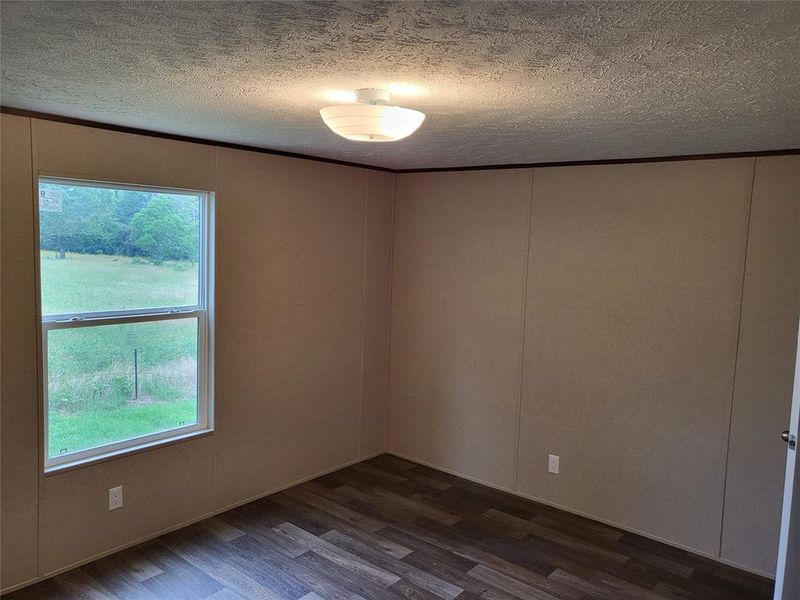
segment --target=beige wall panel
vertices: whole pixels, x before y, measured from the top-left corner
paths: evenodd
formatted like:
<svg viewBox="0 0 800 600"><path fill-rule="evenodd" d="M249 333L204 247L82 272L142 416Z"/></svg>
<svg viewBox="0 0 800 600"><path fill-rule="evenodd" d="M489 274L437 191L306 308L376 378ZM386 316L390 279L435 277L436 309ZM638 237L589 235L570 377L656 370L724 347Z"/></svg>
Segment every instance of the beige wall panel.
<svg viewBox="0 0 800 600"><path fill-rule="evenodd" d="M788 427L792 390L798 314L800 310L800 156L757 158L754 184L745 276L741 326L735 385L722 541L722 558L773 575L777 557L778 534L783 491L786 445L779 437L779 433Z"/></svg>
<svg viewBox="0 0 800 600"><path fill-rule="evenodd" d="M109 181L214 191L216 179L215 167L216 147L203 145L40 120L34 120L34 131L39 171L44 174Z"/></svg>
<svg viewBox="0 0 800 600"><path fill-rule="evenodd" d="M523 294L530 202L531 170L503 170L450 173L405 174L397 177L392 295L389 428L389 450L505 488L513 486L521 360Z"/></svg>
<svg viewBox="0 0 800 600"><path fill-rule="evenodd" d="M218 507L223 507L355 459L358 455L361 359L362 295L364 271L364 216L365 174L363 170L234 150L220 149L220 189L217 205L217 375Z"/></svg>
<svg viewBox="0 0 800 600"><path fill-rule="evenodd" d="M40 171L56 175L217 191L216 434L46 477L38 476L38 420L33 208L29 119L2 115L2 250L2 588L41 575L356 459L383 449L388 407L390 450L505 488L539 498L712 554L718 551L752 159L536 170L532 236L528 237L531 170L390 175L340 166L34 120L34 154ZM772 441L783 426L788 347L794 334L782 328L800 302L798 240L798 157L758 158L749 248L723 532L723 558L760 570L772 570L775 514L760 508L778 503L783 446ZM515 472L526 260L529 269L519 470ZM125 486L125 508L107 512L107 488ZM387 407L386 334L391 294L391 388ZM546 475L547 453L561 455L561 476Z"/></svg>
<svg viewBox="0 0 800 600"><path fill-rule="evenodd" d="M212 510L214 476L213 469L213 436L179 443L58 474L43 477L41 483L41 542L40 567L42 575L115 548L200 517ZM108 488L123 484L123 508L108 512Z"/></svg>
<svg viewBox="0 0 800 600"><path fill-rule="evenodd" d="M224 184L217 197L216 433L208 436L49 476L38 475L36 320L33 268L35 252L30 132L29 120L4 115L2 156L3 448L3 588L37 576L52 572L235 503L356 459L361 443L369 453L383 449L389 271L393 176L335 165L229 150L220 151ZM35 120L33 157L42 173L73 177L217 191L217 148ZM122 510L107 511L107 488L123 484L125 504ZM364 436L358 431L362 399L362 357L365 381ZM37 549L37 494L40 545ZM371 263L365 272L365 253L369 253Z"/></svg>
<svg viewBox="0 0 800 600"><path fill-rule="evenodd" d="M713 555L719 552L723 486L753 159L537 169L535 173L528 292L518 485L519 492ZM547 473L548 453L561 455L560 476Z"/></svg>
<svg viewBox="0 0 800 600"><path fill-rule="evenodd" d="M394 175L369 170L366 174L367 180L364 298L363 369L361 425L361 456L368 456L386 450L386 419L388 384L388 343L391 275L392 221L394 198Z"/></svg>
<svg viewBox="0 0 800 600"><path fill-rule="evenodd" d="M35 297L35 280L33 271L34 207L32 187L30 119L2 114L0 124L0 257L0 311L1 319L0 422L2 427L0 453L2 460L0 467L0 530L3 536L0 551L0 589L13 586L37 576L38 423Z"/></svg>
<svg viewBox="0 0 800 600"><path fill-rule="evenodd" d="M153 450L42 478L40 505L40 574L58 569L207 513L213 508L213 437ZM121 182L211 190L216 189L216 149L212 147L44 121L34 120L35 164L40 173ZM125 504L123 510L107 511L107 488L123 484Z"/></svg>

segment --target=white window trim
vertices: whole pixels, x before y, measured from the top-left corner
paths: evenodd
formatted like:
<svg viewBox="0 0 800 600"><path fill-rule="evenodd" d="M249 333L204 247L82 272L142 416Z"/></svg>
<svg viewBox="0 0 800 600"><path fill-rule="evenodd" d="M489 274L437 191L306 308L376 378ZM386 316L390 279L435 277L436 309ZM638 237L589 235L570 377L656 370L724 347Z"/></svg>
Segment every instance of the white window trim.
<svg viewBox="0 0 800 600"><path fill-rule="evenodd" d="M214 428L213 394L214 390L214 283L215 279L214 260L214 194L210 192L166 187L121 184L42 176L38 180L36 198L38 198L38 184L47 183L139 191L200 195L200 252L198 270L198 301L195 305L155 308L41 315L41 330L43 398L43 442L44 472L48 473L104 460L211 432ZM49 457L48 342L48 333L53 330L95 326L184 319L197 318L198 330L197 354L198 366L198 382L197 423L52 457ZM37 224L39 219L38 201L36 206ZM37 238L37 252L41 251Z"/></svg>

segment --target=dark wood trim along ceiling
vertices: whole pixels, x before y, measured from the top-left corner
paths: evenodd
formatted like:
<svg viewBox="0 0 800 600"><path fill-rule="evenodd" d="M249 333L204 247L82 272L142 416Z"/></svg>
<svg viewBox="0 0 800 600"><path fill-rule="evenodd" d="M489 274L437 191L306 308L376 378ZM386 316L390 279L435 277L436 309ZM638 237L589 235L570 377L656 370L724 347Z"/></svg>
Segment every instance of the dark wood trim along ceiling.
<svg viewBox="0 0 800 600"><path fill-rule="evenodd" d="M392 169L370 165L285 151L275 150L253 146L212 140L123 126L27 110L4 106L0 106L0 113L8 114L87 127L172 140L261 153L280 156L310 160L347 166L377 170L387 172L396 172Z"/></svg>
<svg viewBox="0 0 800 600"><path fill-rule="evenodd" d="M757 151L631 158L523 163L401 169L396 169L278 150L167 133L51 114L4 106L0 106L0 113L102 129L113 131L173 140L269 154L394 173L448 172L453 171L488 170L526 168L597 165L604 165L677 161L793 155L800 154L800 148Z"/></svg>

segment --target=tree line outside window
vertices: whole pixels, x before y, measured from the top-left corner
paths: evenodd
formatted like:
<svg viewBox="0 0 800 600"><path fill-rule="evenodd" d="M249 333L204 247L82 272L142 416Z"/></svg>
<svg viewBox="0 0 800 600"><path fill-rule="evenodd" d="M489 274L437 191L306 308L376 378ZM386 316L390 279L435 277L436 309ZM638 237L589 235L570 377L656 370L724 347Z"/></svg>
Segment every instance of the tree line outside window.
<svg viewBox="0 0 800 600"><path fill-rule="evenodd" d="M60 212L40 212L40 249L54 251L57 258L65 258L67 252L138 257L156 264L169 260L181 260L198 261L198 236L200 207L196 197L185 195L90 187L56 186L63 194Z"/></svg>

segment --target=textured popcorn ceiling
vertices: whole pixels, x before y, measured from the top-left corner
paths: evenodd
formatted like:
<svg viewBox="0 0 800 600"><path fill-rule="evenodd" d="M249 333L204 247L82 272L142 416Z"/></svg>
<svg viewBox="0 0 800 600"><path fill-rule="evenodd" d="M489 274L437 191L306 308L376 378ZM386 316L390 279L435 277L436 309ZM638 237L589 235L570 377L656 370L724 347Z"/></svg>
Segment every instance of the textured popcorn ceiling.
<svg viewBox="0 0 800 600"><path fill-rule="evenodd" d="M2 7L2 81L0 99L3 105L147 129L398 168L537 162L760 150L800 147L800 2L160 2L3 2ZM338 137L327 129L317 113L333 90L400 86L394 102L428 113L422 129L406 140L389 144L353 143Z"/></svg>

